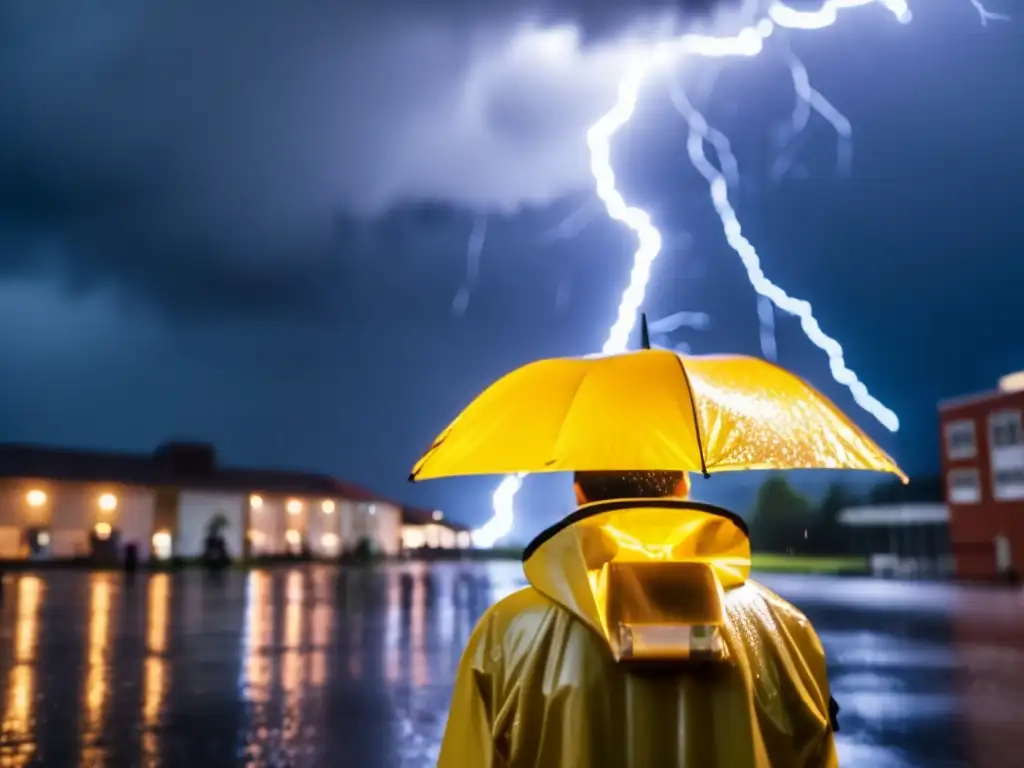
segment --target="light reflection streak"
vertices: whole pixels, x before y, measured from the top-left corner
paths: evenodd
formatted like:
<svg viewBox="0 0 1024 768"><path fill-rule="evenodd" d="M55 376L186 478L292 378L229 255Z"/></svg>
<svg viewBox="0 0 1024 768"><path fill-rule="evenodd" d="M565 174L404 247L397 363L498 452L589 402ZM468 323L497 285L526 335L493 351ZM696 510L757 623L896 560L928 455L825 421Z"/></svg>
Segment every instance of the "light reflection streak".
<svg viewBox="0 0 1024 768"><path fill-rule="evenodd" d="M438 632L439 640L442 646L449 646L454 642L455 626L456 574L449 570L444 570L444 579L439 579L439 592L436 606L438 625Z"/></svg>
<svg viewBox="0 0 1024 768"><path fill-rule="evenodd" d="M85 726L82 738L87 742L93 742L97 736L105 714L108 692L108 651L111 632L111 596L112 588L109 576L105 574L93 574L89 580L90 596L86 686L84 691L85 705Z"/></svg>
<svg viewBox="0 0 1024 768"><path fill-rule="evenodd" d="M286 584L286 603L284 621L284 640L285 652L282 660L281 675L281 687L285 694L284 709L284 721L282 725L282 737L287 742L293 741L301 734L301 711L302 685L305 672L305 661L302 650L303 634L303 573L298 570L293 570L288 573Z"/></svg>
<svg viewBox="0 0 1024 768"><path fill-rule="evenodd" d="M155 574L150 576L148 584L147 607L146 652L144 663L144 679L142 725L142 751L146 762L154 762L160 752L159 727L160 715L166 695L166 656L168 642L171 589L171 582L169 574Z"/></svg>
<svg viewBox="0 0 1024 768"><path fill-rule="evenodd" d="M390 570L387 576L387 602L384 631L384 651L385 679L391 683L397 682L401 677L400 650L399 641L401 618L401 600L403 585L403 580L409 576L405 570Z"/></svg>
<svg viewBox="0 0 1024 768"><path fill-rule="evenodd" d="M38 643L39 617L45 593L45 584L36 576L24 576L18 579L13 663L8 676L7 687L8 692L3 723L4 738L7 743L27 741L23 749L19 750L13 762L4 761L5 765L28 765L35 752L31 739L34 717L36 667Z"/></svg>
<svg viewBox="0 0 1024 768"><path fill-rule="evenodd" d="M364 594L363 573L359 572L353 575L346 583L346 604L351 607L348 617L351 629L348 668L350 676L353 680L361 679L363 671L362 649L364 628Z"/></svg>
<svg viewBox="0 0 1024 768"><path fill-rule="evenodd" d="M310 660L310 682L313 686L322 687L327 683L328 675L327 663L328 655L334 624L334 607L325 600L329 594L328 571L318 571L315 577L315 602L311 617L311 632L312 654Z"/></svg>
<svg viewBox="0 0 1024 768"><path fill-rule="evenodd" d="M412 656L411 661L412 682L415 687L422 687L428 685L430 681L429 661L427 657L426 638L426 579L430 577L425 568L415 575L412 597L411 614L411 637L410 648Z"/></svg>
<svg viewBox="0 0 1024 768"><path fill-rule="evenodd" d="M272 655L265 652L272 643L273 637L273 603L271 591L272 586L271 577L266 571L250 571L246 584L246 605L242 652L243 670L241 682L242 694L246 699L258 703L265 703L269 701L272 678Z"/></svg>

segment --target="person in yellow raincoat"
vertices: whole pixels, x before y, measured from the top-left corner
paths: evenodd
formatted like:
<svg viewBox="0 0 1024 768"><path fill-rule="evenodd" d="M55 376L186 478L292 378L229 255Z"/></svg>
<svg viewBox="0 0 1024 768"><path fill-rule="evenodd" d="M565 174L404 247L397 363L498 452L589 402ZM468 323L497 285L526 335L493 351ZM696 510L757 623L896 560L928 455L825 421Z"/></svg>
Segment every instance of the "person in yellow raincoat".
<svg viewBox="0 0 1024 768"><path fill-rule="evenodd" d="M530 585L492 606L477 624L459 666L438 768L830 768L838 764L833 738L837 708L830 694L823 649L809 621L794 607L749 578L750 545L743 519L721 508L687 500L689 485L685 474L676 472L575 473L577 510L533 540L524 553L524 570Z"/></svg>

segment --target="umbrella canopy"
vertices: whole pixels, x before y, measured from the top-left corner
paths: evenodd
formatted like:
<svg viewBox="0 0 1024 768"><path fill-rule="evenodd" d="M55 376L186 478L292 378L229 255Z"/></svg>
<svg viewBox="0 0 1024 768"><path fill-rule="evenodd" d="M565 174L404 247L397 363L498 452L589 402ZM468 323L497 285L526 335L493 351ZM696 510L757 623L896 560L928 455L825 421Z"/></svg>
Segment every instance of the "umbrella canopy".
<svg viewBox="0 0 1024 768"><path fill-rule="evenodd" d="M689 356L658 348L613 355L552 359L531 363L501 378L476 398L439 436L411 472L410 480L466 475L617 470L676 470L707 473L733 470L818 468L870 470L892 473L907 481L897 464L829 400L797 376L765 360L744 356Z"/></svg>

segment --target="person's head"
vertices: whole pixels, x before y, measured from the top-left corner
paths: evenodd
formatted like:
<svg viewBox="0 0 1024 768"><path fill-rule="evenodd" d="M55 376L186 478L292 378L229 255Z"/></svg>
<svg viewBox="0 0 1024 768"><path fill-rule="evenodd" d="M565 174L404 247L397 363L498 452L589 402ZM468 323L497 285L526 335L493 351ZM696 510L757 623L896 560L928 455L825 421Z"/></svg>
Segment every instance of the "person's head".
<svg viewBox="0 0 1024 768"><path fill-rule="evenodd" d="M657 470L655 471L610 471L576 472L574 476L574 488L578 505L614 499L645 498L687 498L690 488L688 476L686 472Z"/></svg>

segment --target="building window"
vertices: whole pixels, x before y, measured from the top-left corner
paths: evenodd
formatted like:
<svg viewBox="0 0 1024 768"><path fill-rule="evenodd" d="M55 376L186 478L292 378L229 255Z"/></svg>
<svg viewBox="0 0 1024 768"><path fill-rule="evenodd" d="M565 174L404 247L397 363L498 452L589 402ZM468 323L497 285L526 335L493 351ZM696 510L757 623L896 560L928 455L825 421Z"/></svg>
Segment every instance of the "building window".
<svg viewBox="0 0 1024 768"><path fill-rule="evenodd" d="M975 424L973 420L958 420L946 424L944 429L947 458L954 460L958 460L974 458L977 453L975 430Z"/></svg>
<svg viewBox="0 0 1024 768"><path fill-rule="evenodd" d="M948 472L947 479L947 491L949 502L955 504L975 504L980 502L981 498L979 473L977 469L955 469Z"/></svg>
<svg viewBox="0 0 1024 768"><path fill-rule="evenodd" d="M994 412L988 417L990 446L993 450L1024 445L1024 433L1022 429L1021 410L1004 410Z"/></svg>
<svg viewBox="0 0 1024 768"><path fill-rule="evenodd" d="M172 537L170 533L166 531L159 531L154 533L151 540L152 546L152 558L159 560L166 560L170 559L173 553L172 546Z"/></svg>
<svg viewBox="0 0 1024 768"><path fill-rule="evenodd" d="M996 470L993 475L993 495L996 500L1001 501L1024 500L1024 468L1013 468L1015 469Z"/></svg>

